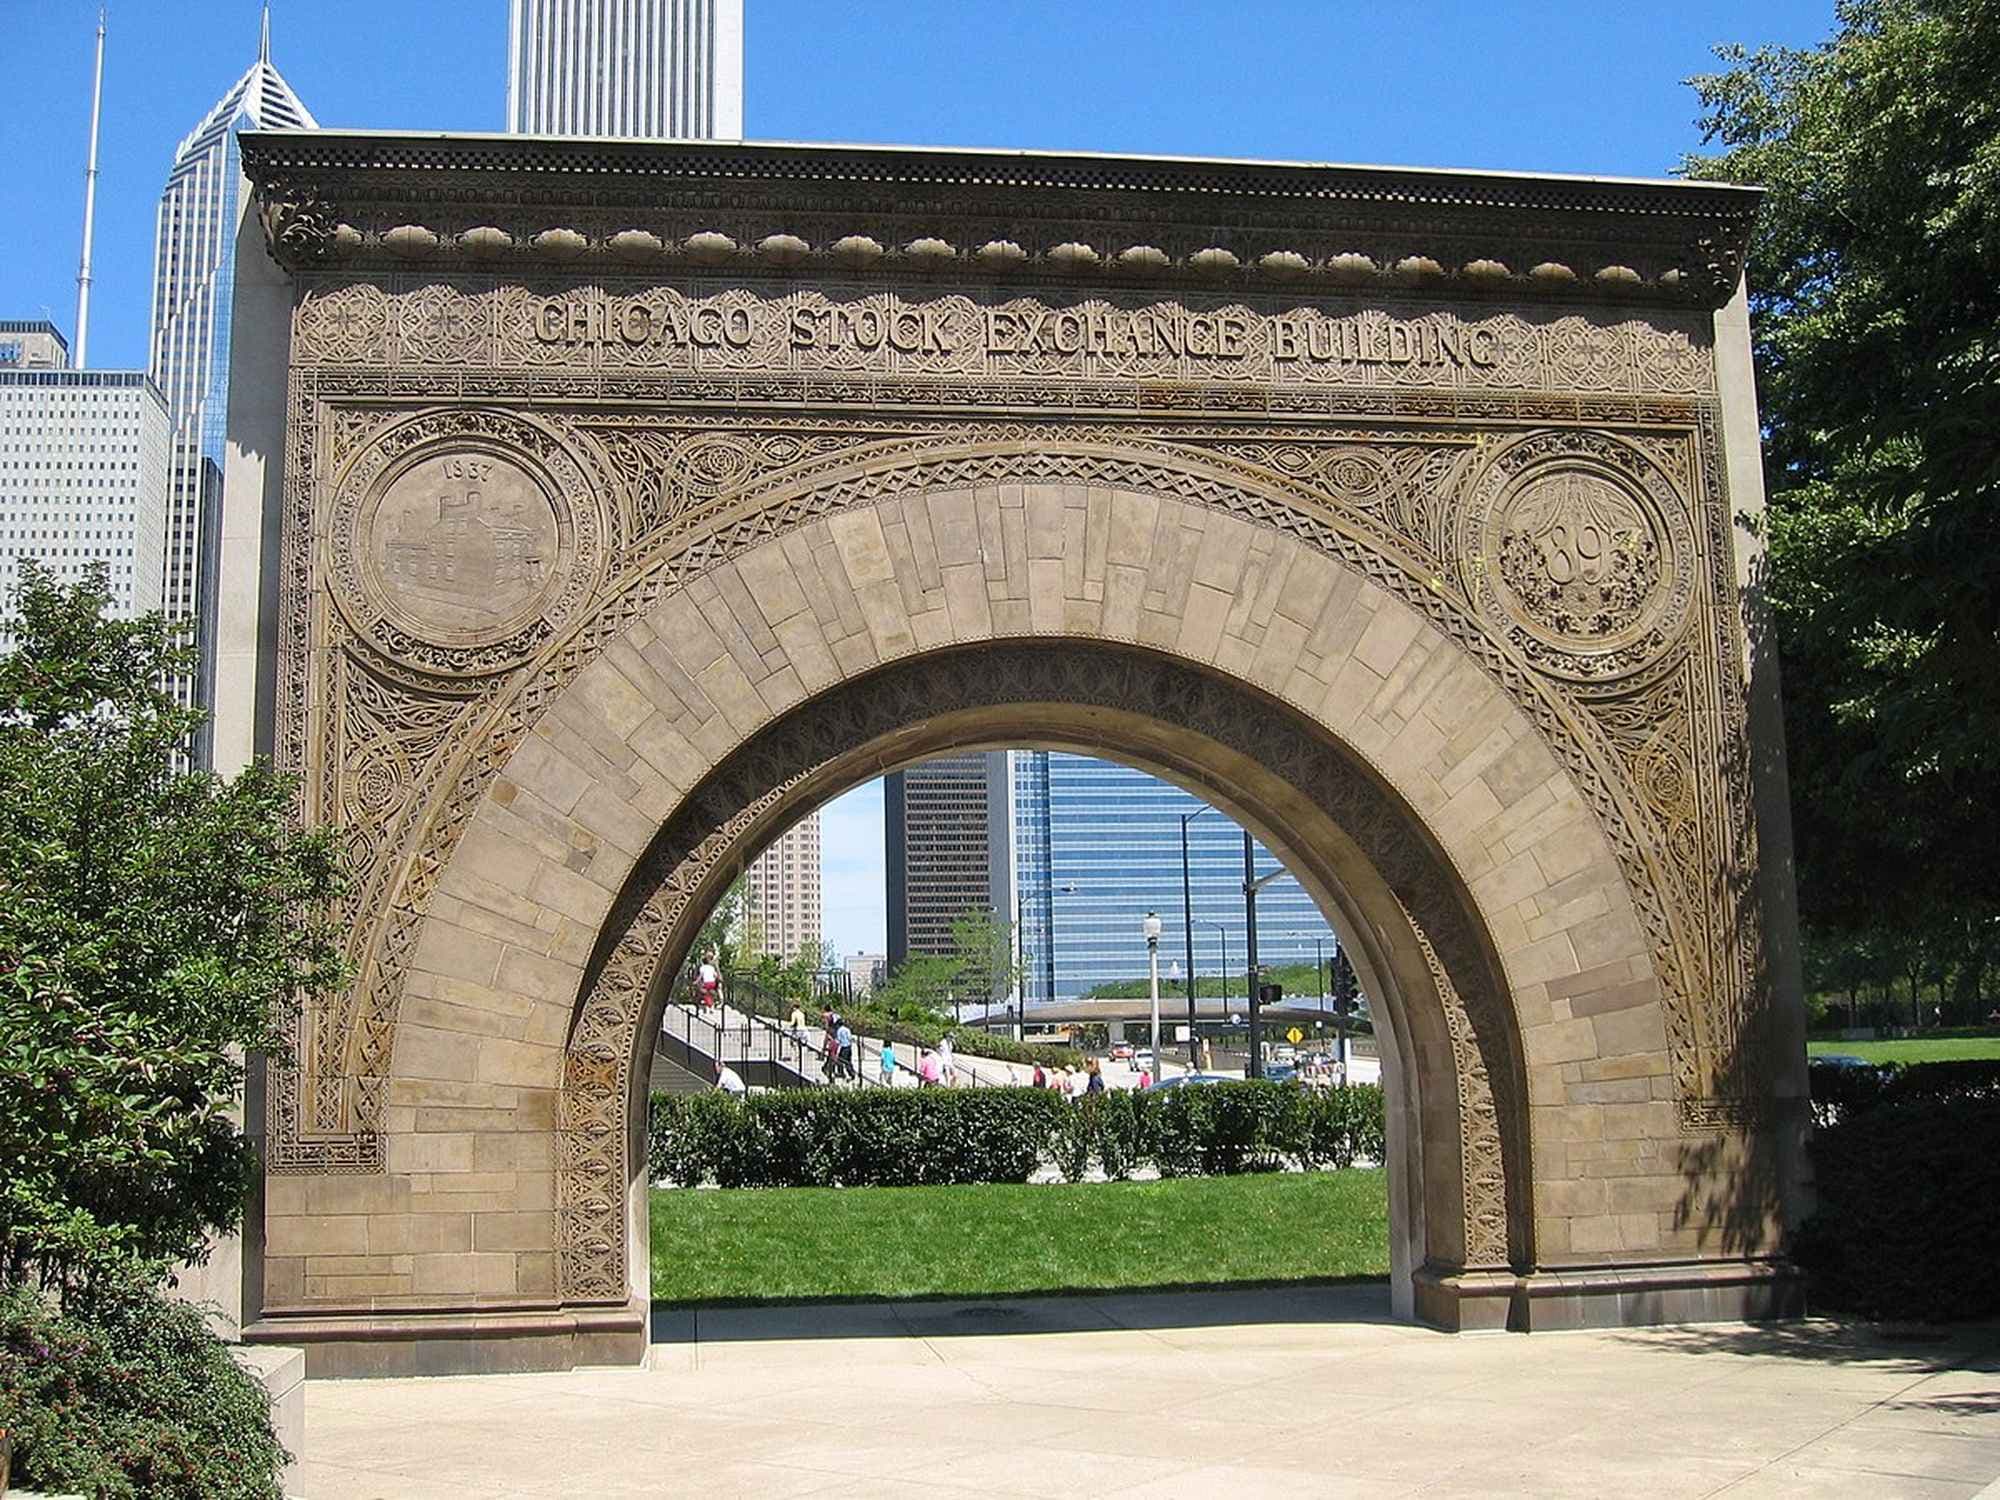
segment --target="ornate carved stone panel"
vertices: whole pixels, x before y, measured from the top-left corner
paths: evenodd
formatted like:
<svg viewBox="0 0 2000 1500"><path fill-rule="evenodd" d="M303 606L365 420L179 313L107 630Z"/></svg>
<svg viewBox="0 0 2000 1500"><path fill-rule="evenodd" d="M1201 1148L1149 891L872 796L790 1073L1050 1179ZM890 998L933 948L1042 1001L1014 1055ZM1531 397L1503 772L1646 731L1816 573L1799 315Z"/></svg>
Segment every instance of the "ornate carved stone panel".
<svg viewBox="0 0 2000 1500"><path fill-rule="evenodd" d="M551 655L486 687L501 707L454 776L439 755L426 790L411 799L423 829L375 927L356 944L375 1030L391 1029L399 972L434 879L483 784L563 681L652 600L746 545L831 510L905 488L1025 477L1136 485L1217 505L1332 550L1421 608L1486 660L1594 789L1653 939L1675 1019L1670 1039L1689 1123L1709 1124L1741 1113L1719 1082L1740 1027L1724 1015L1741 1006L1748 972L1739 954L1708 951L1729 926L1698 873L1740 826L1741 815L1717 795L1704 806L1692 788L1717 782L1719 744L1698 745L1697 706L1710 705L1729 665L1691 647L1725 628L1730 597L1697 546L1697 515L1718 479L1696 412L1665 402L1647 421L1587 429L1522 426L1495 400L1479 422L1292 432L1187 417L1149 422L983 422L969 416L896 422L831 412L809 417L635 409L633 403L575 400L535 419L536 447L585 454L602 496L600 527L617 545L605 582ZM371 668L448 695L466 692L467 678L438 673L443 657L360 637L346 600L327 622ZM493 427L494 413L456 408L382 423L383 437L349 464L347 493L362 497L389 467L372 456L404 433ZM328 400L328 423L355 427L347 401ZM1514 582L1489 560L1513 549ZM336 514L361 518L361 501L344 499ZM1643 743L1619 730L1647 725Z"/></svg>

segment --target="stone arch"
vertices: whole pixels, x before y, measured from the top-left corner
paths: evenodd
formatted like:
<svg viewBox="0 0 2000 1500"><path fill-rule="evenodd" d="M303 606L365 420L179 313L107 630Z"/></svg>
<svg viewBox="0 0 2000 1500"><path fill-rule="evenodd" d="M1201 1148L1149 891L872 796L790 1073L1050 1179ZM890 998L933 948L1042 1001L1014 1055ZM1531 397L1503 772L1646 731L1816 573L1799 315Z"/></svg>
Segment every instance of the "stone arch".
<svg viewBox="0 0 2000 1500"><path fill-rule="evenodd" d="M1506 1197L1505 1160L1534 1161L1535 1071L1604 1056L1601 1034L1631 1054L1638 1077L1665 1072L1659 993L1629 892L1584 796L1528 717L1483 663L1356 566L1285 533L1194 502L1125 486L1025 480L889 489L888 496L802 516L701 557L643 607L614 611L623 628L551 693L466 818L410 961L411 992L434 1015L441 988L468 999L497 985L534 998L515 1035L479 1043L493 1074L531 1087L564 1124L528 1150L549 1165L536 1208L523 1211L514 1289L577 1302L619 1301L630 1248L605 1232L607 1155L633 1161L635 1123L623 1090L630 1045L574 1018L593 1015L584 969L656 831L725 762L777 719L890 662L1013 640L1117 644L1263 695L1362 765L1399 800L1398 820L1437 852L1433 867L1404 885L1423 896L1455 885L1470 919L1451 920L1447 903L1415 921L1437 949L1446 994L1511 1011L1504 1044L1490 1026L1484 1049L1513 1049L1519 1062L1464 1087L1482 1114L1511 1109L1520 1126L1471 1180ZM1525 1271L1602 1197L1551 1192L1522 1164L1500 1251L1489 1219L1433 1270L1449 1276ZM492 937L492 921L523 894L543 913L560 912L552 932ZM1552 980L1584 998L1624 991L1610 1023L1550 1002ZM451 1042L403 1017L394 1072ZM1440 1019L1418 1064L1453 1079L1450 1029ZM420 1141L406 1141L389 1162L431 1159ZM999 517L1000 547L982 545L984 517ZM927 577L914 535L925 535L935 567ZM731 534L723 520L705 518L708 538Z"/></svg>
<svg viewBox="0 0 2000 1500"><path fill-rule="evenodd" d="M948 648L883 665L779 717L724 762L681 805L632 872L587 968L568 1048L559 1126L566 1167L557 1225L565 1295L617 1301L645 1254L637 1191L638 1144L625 1138L642 1105L642 1058L666 1000L664 988L713 903L758 849L803 811L860 780L923 756L976 745L1019 743L1113 755L1192 787L1256 831L1336 919L1396 1034L1390 1042L1410 1088L1405 1186L1422 1199L1397 1206L1424 1231L1398 1247L1399 1272L1503 1271L1532 1263L1531 1151L1524 1060L1504 981L1468 897L1428 830L1373 770L1265 694L1147 650L1099 643L1014 641L992 648Z"/></svg>

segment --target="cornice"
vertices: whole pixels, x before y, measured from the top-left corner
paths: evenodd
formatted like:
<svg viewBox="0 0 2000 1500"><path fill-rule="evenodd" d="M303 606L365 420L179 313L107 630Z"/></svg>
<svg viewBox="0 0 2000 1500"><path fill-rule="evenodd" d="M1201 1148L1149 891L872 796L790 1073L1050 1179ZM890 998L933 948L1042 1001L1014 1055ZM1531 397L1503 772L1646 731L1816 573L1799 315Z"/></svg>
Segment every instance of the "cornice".
<svg viewBox="0 0 2000 1500"><path fill-rule="evenodd" d="M270 131L241 136L273 254L288 268L406 269L416 265L524 273L543 267L634 274L680 270L799 277L829 272L1076 286L1193 285L1217 290L1284 285L1333 294L1386 288L1455 296L1528 292L1558 300L1720 305L1735 289L1759 191L1725 184L1252 161L754 143L597 140L512 136Z"/></svg>

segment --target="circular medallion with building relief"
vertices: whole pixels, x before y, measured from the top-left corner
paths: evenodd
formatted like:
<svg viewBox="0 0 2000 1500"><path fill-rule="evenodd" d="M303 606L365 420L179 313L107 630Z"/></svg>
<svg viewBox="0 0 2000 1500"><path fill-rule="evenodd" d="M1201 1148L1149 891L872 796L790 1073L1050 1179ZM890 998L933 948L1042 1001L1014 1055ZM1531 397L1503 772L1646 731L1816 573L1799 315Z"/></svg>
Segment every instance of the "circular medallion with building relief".
<svg viewBox="0 0 2000 1500"><path fill-rule="evenodd" d="M1685 500L1646 457L1597 433L1537 433L1501 452L1475 482L1460 544L1468 591L1484 613L1533 663L1557 675L1587 681L1619 677L1656 659L1681 632L1690 603L1693 535Z"/></svg>
<svg viewBox="0 0 2000 1500"><path fill-rule="evenodd" d="M580 605L597 570L601 531L588 483L578 465L545 430L504 414L458 411L433 413L387 431L359 457L341 481L331 537L331 568L341 609L362 638L399 663L452 674L499 670L525 659Z"/></svg>

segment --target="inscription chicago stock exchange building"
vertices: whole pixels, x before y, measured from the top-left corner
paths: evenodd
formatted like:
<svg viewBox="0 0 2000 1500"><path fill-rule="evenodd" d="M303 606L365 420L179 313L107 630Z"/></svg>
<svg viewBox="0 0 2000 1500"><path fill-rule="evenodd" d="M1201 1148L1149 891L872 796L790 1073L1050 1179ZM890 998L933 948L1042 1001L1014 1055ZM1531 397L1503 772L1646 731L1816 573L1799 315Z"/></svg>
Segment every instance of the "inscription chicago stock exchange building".
<svg viewBox="0 0 2000 1500"><path fill-rule="evenodd" d="M1111 359L1181 357L1281 371L1288 366L1491 368L1505 359L1510 329L1498 321L1469 324L1435 316L1407 319L1371 312L1334 318L1308 308L1272 315L1237 306L1202 311L1171 302L1131 309L1103 304L1051 306L1025 301L984 307L960 295L916 303L885 296L846 304L813 296L779 301L691 301L669 291L654 294L550 297L535 307L533 331L538 342L555 346L622 345L684 350L739 350L784 345L801 352L948 356L967 354L1023 360L1089 356Z"/></svg>

